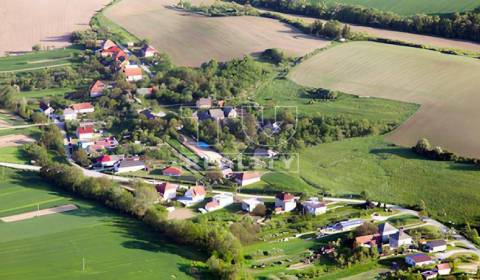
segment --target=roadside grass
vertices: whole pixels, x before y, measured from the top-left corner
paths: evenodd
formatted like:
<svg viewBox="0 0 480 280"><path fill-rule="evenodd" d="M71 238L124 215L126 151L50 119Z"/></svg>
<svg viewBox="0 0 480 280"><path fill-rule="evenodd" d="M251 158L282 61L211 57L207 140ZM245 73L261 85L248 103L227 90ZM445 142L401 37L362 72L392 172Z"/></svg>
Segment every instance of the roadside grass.
<svg viewBox="0 0 480 280"><path fill-rule="evenodd" d="M299 85L294 82L287 79L275 79L259 87L255 94L255 100L259 103L264 106L264 116L269 117L274 117L276 106L292 106L296 108L299 116L308 116L312 117L319 116L323 116L336 117L340 115L359 120L366 119L372 122L391 123L395 123L400 124L417 110L419 106L415 104L396 101L379 98L363 98L348 94L340 94L336 100L330 101L315 100L309 96L308 88Z"/></svg>
<svg viewBox="0 0 480 280"><path fill-rule="evenodd" d="M23 55L15 56L4 57L0 58L0 73L13 72L20 72L30 70L34 70L46 68L51 67L55 67L69 65L76 61L76 56L81 53L80 47L76 46L71 46L66 48L47 51L41 51L27 54Z"/></svg>
<svg viewBox="0 0 480 280"><path fill-rule="evenodd" d="M90 26L94 29L106 30L110 34L113 41L126 45L127 43L132 42L134 43L140 41L138 38L105 16L102 10L92 18L90 22ZM118 1L113 1L116 2Z"/></svg>
<svg viewBox="0 0 480 280"><path fill-rule="evenodd" d="M442 221L453 221L459 223L467 221L475 221L480 214L480 210L477 206L480 202L480 175L478 167L461 164L423 159L415 154L409 149L395 146L384 141L382 136L357 138L319 145L304 149L300 154L300 176L306 181L316 186L327 188L334 196L345 196L356 195L365 190L373 200L410 206L419 204L420 200L424 200L430 215Z"/></svg>
<svg viewBox="0 0 480 280"><path fill-rule="evenodd" d="M167 278L193 279L188 273L191 261L202 261L205 256L189 248L174 245L162 239L161 235L152 231L140 222L118 214L100 205L71 197L46 183L36 174L5 169L0 184L0 216L8 215L36 210L37 204L42 208L73 203L80 209L74 211L55 214L13 223L0 223L0 260L0 279L51 279L53 273L59 279L152 279L161 275ZM85 259L85 272L81 267Z"/></svg>
<svg viewBox="0 0 480 280"><path fill-rule="evenodd" d="M307 2L314 3L323 2L328 5L334 5L339 3L344 4L357 5L396 13L402 15L427 14L438 14L458 12L462 12L472 10L480 6L480 0L459 0L455 1L447 0L410 0L396 1L374 0L328 0L324 1L314 0L310 0Z"/></svg>

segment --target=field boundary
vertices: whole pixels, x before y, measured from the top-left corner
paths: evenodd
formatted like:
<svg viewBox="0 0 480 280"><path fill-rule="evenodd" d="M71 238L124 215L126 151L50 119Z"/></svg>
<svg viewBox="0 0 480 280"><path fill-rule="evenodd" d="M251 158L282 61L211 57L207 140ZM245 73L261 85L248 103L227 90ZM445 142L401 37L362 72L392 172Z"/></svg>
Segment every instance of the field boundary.
<svg viewBox="0 0 480 280"><path fill-rule="evenodd" d="M45 209L37 211L33 211L15 215L0 218L0 220L7 223L25 220L30 219L36 217L44 216L53 214L65 212L79 209L76 205L72 204L67 204L69 205L65 205L57 207Z"/></svg>

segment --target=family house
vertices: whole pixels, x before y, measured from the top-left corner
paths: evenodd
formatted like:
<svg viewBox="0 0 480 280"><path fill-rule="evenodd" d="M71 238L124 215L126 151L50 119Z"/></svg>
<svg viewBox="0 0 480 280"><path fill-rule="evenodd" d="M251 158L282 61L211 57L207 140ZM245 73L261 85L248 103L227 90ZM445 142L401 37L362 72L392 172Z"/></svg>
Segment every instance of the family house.
<svg viewBox="0 0 480 280"><path fill-rule="evenodd" d="M237 110L233 107L228 106L230 107L225 107L223 111L224 111L224 114L226 118L237 118L238 116Z"/></svg>
<svg viewBox="0 0 480 280"><path fill-rule="evenodd" d="M303 212L306 214L315 215L315 216L320 215L326 213L327 209L326 203L318 201L319 200L315 198L311 198L311 199L302 203L303 208Z"/></svg>
<svg viewBox="0 0 480 280"><path fill-rule="evenodd" d="M249 212L252 212L259 204L264 205L264 202L257 198L250 198L242 201L242 210Z"/></svg>
<svg viewBox="0 0 480 280"><path fill-rule="evenodd" d="M74 110L70 108L65 108L63 112L63 120L66 121L73 121L77 119L77 114Z"/></svg>
<svg viewBox="0 0 480 280"><path fill-rule="evenodd" d="M198 185L193 187L192 187L188 190L187 191L184 196L178 199L178 201L188 207L200 202L204 200L206 193L204 186Z"/></svg>
<svg viewBox="0 0 480 280"><path fill-rule="evenodd" d="M376 246L377 246L379 239L379 235L377 234L372 234L374 235L370 235L360 236L356 237L353 245L354 247L355 248L359 247L372 248Z"/></svg>
<svg viewBox="0 0 480 280"><path fill-rule="evenodd" d="M143 57L147 58L149 57L153 57L157 52L157 50L153 47L149 45L145 45L142 49L141 52L143 56Z"/></svg>
<svg viewBox="0 0 480 280"><path fill-rule="evenodd" d="M93 126L88 125L86 126L81 126L77 128L76 133L76 137L80 140L92 139L94 135L94 130Z"/></svg>
<svg viewBox="0 0 480 280"><path fill-rule="evenodd" d="M125 159L120 161L115 164L114 169L115 173L121 173L132 172L146 169L145 162L141 160L131 159Z"/></svg>
<svg viewBox="0 0 480 280"><path fill-rule="evenodd" d="M143 78L142 70L138 65L128 64L129 65L125 65L122 69L122 72L125 76L127 81L130 82L134 82L142 80Z"/></svg>
<svg viewBox="0 0 480 280"><path fill-rule="evenodd" d="M119 143L117 139L114 137L109 137L95 141L91 142L80 143L82 144L82 148L87 149L87 152L91 154L91 153L100 152L106 150L110 151L117 147Z"/></svg>
<svg viewBox="0 0 480 280"><path fill-rule="evenodd" d="M113 40L108 39L106 40L102 43L101 50L106 50L112 47L118 46L112 41Z"/></svg>
<svg viewBox="0 0 480 280"><path fill-rule="evenodd" d="M196 107L199 109L207 109L211 108L213 101L211 98L200 98L200 99L196 101Z"/></svg>
<svg viewBox="0 0 480 280"><path fill-rule="evenodd" d="M95 109L94 108L92 104L88 102L83 102L85 103L79 103L71 105L71 107L76 114L93 113Z"/></svg>
<svg viewBox="0 0 480 280"><path fill-rule="evenodd" d="M244 186L252 184L260 181L262 176L261 174L257 172L247 171L246 172L238 173L237 174L235 179L237 183L241 186Z"/></svg>
<svg viewBox="0 0 480 280"><path fill-rule="evenodd" d="M434 262L430 256L420 253L418 254L410 255L405 257L405 263L411 266L416 267L425 266L429 265L434 264Z"/></svg>
<svg viewBox="0 0 480 280"><path fill-rule="evenodd" d="M399 230L389 223L387 222L384 223L379 225L378 227L378 231L381 237L382 242L385 243L389 242L390 236L397 233Z"/></svg>
<svg viewBox="0 0 480 280"><path fill-rule="evenodd" d="M291 194L286 192L282 192L282 193L277 194L275 198L275 211L278 212L289 212L296 208L297 204L295 200L295 196Z"/></svg>
<svg viewBox="0 0 480 280"><path fill-rule="evenodd" d="M104 58L110 57L116 62L118 62L127 61L128 57L128 56L125 51L124 52L121 48L114 44L106 49L102 49L100 52L100 55Z"/></svg>
<svg viewBox="0 0 480 280"><path fill-rule="evenodd" d="M439 275L443 276L448 275L451 273L451 267L449 263L440 263L442 264L437 264L436 268Z"/></svg>
<svg viewBox="0 0 480 280"><path fill-rule="evenodd" d="M177 177L182 175L182 169L178 167L170 166L162 170L162 174L166 176L173 176Z"/></svg>
<svg viewBox="0 0 480 280"><path fill-rule="evenodd" d="M225 118L223 110L219 109L209 109L209 114L210 118L216 121L220 121L224 119Z"/></svg>
<svg viewBox="0 0 480 280"><path fill-rule="evenodd" d="M433 279L437 279L438 273L437 271L429 270L427 271L425 271L421 273L421 274L423 278L423 279L428 280Z"/></svg>
<svg viewBox="0 0 480 280"><path fill-rule="evenodd" d="M95 98L103 95L103 92L107 87L106 83L100 80L97 80L90 88L90 96L91 98Z"/></svg>
<svg viewBox="0 0 480 280"><path fill-rule="evenodd" d="M104 168L114 167L112 166L116 165L114 164L124 159L124 156L122 155L103 155L97 159L97 164Z"/></svg>
<svg viewBox="0 0 480 280"><path fill-rule="evenodd" d="M342 221L334 225L333 228L338 231L348 231L358 227L364 223L364 221L360 219L352 219L354 220Z"/></svg>
<svg viewBox="0 0 480 280"><path fill-rule="evenodd" d="M395 233L391 235L390 234L389 243L390 248L394 249L405 246L409 246L412 245L413 241L413 239L407 234L402 230L400 230Z"/></svg>
<svg viewBox="0 0 480 280"><path fill-rule="evenodd" d="M212 197L212 200L205 205L205 209L209 212L217 210L225 207L233 203L234 201L233 196L232 194L228 194L224 193L226 194L219 194Z"/></svg>
<svg viewBox="0 0 480 280"><path fill-rule="evenodd" d="M437 252L442 252L447 250L447 242L444 240L431 240L433 241L428 241L425 246L425 251L432 253Z"/></svg>
<svg viewBox="0 0 480 280"><path fill-rule="evenodd" d="M178 187L178 185L170 183L171 182L164 182L164 183L157 185L156 188L157 191L164 200L171 200L176 198L176 194Z"/></svg>
<svg viewBox="0 0 480 280"><path fill-rule="evenodd" d="M39 106L40 111L46 116L49 116L54 113L55 110L50 106L50 103L42 101L40 101Z"/></svg>

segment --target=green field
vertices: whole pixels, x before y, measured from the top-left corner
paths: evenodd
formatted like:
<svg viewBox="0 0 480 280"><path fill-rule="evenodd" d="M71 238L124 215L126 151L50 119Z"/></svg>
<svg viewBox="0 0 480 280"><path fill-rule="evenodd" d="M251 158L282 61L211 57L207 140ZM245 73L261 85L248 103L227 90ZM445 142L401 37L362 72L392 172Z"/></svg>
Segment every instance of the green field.
<svg viewBox="0 0 480 280"><path fill-rule="evenodd" d="M108 31L110 35L112 40L119 43L126 44L130 42L138 42L139 39L123 28L105 16L102 12L98 12L91 20L90 25L94 28L102 29ZM113 1L112 4L113 4L119 1Z"/></svg>
<svg viewBox="0 0 480 280"><path fill-rule="evenodd" d="M476 140L480 135L476 121L470 121L480 117L480 112L477 105L480 101L480 97L477 93L480 86L480 60L471 58L444 54L438 52L414 48L367 42L352 42L337 45L306 60L292 70L289 77L301 85L325 88L368 97L377 97L414 103L423 105L418 112L394 133L388 136L388 140L408 147L414 145L420 138L429 138L433 144L462 155L480 157L480 143Z"/></svg>
<svg viewBox="0 0 480 280"><path fill-rule="evenodd" d="M122 216L97 204L73 198L66 194L57 191L42 181L36 174L13 171L9 169L0 169L2 179L0 185L0 217L35 210L38 204L43 208L74 203L80 208L74 211L51 215L13 223L0 223L0 279L161 279L192 279L188 273L190 264L201 256L191 249L173 245L148 229L138 221ZM82 270L83 260L85 258L85 271Z"/></svg>
<svg viewBox="0 0 480 280"><path fill-rule="evenodd" d="M67 93L72 91L72 89L68 88L52 88L50 89L20 92L17 97L23 97L29 99L40 99L44 97L48 97L63 96Z"/></svg>
<svg viewBox="0 0 480 280"><path fill-rule="evenodd" d="M23 55L4 57L0 58L0 73L5 72L18 72L30 70L35 70L50 67L56 67L68 65L72 64L75 60L75 55L79 54L81 50L77 47L73 46L67 48L55 50L47 51L43 51L31 53Z"/></svg>
<svg viewBox="0 0 480 280"><path fill-rule="evenodd" d="M403 15L410 15L423 13L428 14L437 14L468 11L472 10L480 6L480 0L323 0L327 5L333 5L337 3L346 4L359 5L386 11L388 11ZM309 0L310 3L316 3L321 2L318 0Z"/></svg>
<svg viewBox="0 0 480 280"><path fill-rule="evenodd" d="M357 195L365 189L372 199L387 202L408 205L420 204L420 200L424 200L430 213L435 217L443 221L454 221L462 224L466 220L475 221L480 214L480 210L477 206L480 202L480 175L479 168L475 166L421 159L408 149L395 146L387 143L382 136L357 138L331 143L318 145L304 150L300 153L300 176L310 183L327 188L333 195Z"/></svg>
<svg viewBox="0 0 480 280"><path fill-rule="evenodd" d="M358 120L365 119L373 122L398 123L402 122L410 116L418 109L419 105L378 98L360 98L356 96L341 93L335 101L323 101L319 100L311 102L313 99L308 95L307 88L301 86L287 79L276 79L259 88L254 95L257 102L264 106L264 114L267 116L273 116L275 106L295 106L299 115L318 116L337 116L341 115Z"/></svg>
<svg viewBox="0 0 480 280"><path fill-rule="evenodd" d="M2 162L13 163L24 164L29 162L28 158L23 152L21 146L15 146L13 147L6 147L0 148L0 161Z"/></svg>

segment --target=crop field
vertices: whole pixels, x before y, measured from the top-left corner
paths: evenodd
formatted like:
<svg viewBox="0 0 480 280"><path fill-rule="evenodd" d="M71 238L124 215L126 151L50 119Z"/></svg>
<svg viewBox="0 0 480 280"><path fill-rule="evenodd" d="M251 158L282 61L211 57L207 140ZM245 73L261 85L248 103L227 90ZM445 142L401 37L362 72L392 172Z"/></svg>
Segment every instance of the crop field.
<svg viewBox="0 0 480 280"><path fill-rule="evenodd" d="M480 210L477 206L480 202L480 175L478 167L454 163L426 160L417 156L409 149L392 145L385 141L383 136L357 138L319 145L304 149L300 154L300 176L309 183L326 188L333 194L337 196L348 195L356 195L365 190L372 199L384 201L388 203L397 203L405 205L415 205L424 200L428 209L434 217L444 221L453 221L462 223L466 220L475 221L480 214Z"/></svg>
<svg viewBox="0 0 480 280"><path fill-rule="evenodd" d="M377 9L385 11L388 11L403 15L423 14L437 14L458 12L462 12L472 10L480 6L480 1L478 0L418 0L344 0L327 0L322 2L324 2L328 5L333 5L337 3L344 4L358 5ZM314 3L321 2L317 0L311 0L308 2Z"/></svg>
<svg viewBox="0 0 480 280"><path fill-rule="evenodd" d="M477 140L480 132L477 120L480 115L477 105L480 101L480 97L477 93L480 86L480 61L466 57L447 55L432 51L368 42L352 42L331 48L305 61L290 72L290 79L302 85L326 88L367 97L371 96L421 104L420 110L386 139L405 146L413 146L420 138L429 138L434 145L438 145L459 154L480 157L480 144Z"/></svg>
<svg viewBox="0 0 480 280"><path fill-rule="evenodd" d="M64 66L72 64L75 60L75 55L81 52L77 47L72 46L67 48L48 51L42 51L23 55L4 57L0 57L0 73L13 72L18 72L25 71Z"/></svg>
<svg viewBox="0 0 480 280"><path fill-rule="evenodd" d="M229 60L233 58L260 52L268 48L280 48L292 55L303 55L316 49L329 45L328 41L306 35L276 20L257 17L206 17L176 10L173 6L179 1L171 0L123 0L104 11L106 16L139 38L148 38L157 49L170 55L174 63L185 66L198 66L207 61L214 59L221 61Z"/></svg>
<svg viewBox="0 0 480 280"><path fill-rule="evenodd" d="M20 0L16 1L2 1L2 24L0 27L0 57L9 52L13 53L31 51L33 45L39 44L44 48L53 48L64 47L70 44L69 41L70 33L76 30L82 30L88 28L89 21L95 12L111 1L109 0L39 0L35 1L25 0Z"/></svg>
<svg viewBox="0 0 480 280"><path fill-rule="evenodd" d="M36 210L38 203L41 209L74 203L80 209L72 211L55 214L12 223L0 223L0 275L0 279L112 279L153 279L158 277L168 279L192 279L187 273L190 262L199 259L199 255L190 249L179 247L165 241L135 220L121 216L99 205L70 197L66 194L57 191L47 184L42 182L37 174L13 171L9 169L0 169L2 180L0 184L0 217ZM82 268L85 260L85 269Z"/></svg>

